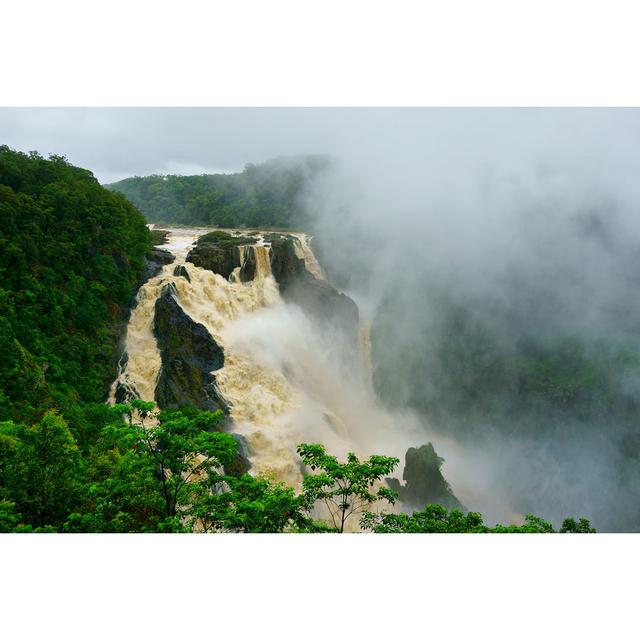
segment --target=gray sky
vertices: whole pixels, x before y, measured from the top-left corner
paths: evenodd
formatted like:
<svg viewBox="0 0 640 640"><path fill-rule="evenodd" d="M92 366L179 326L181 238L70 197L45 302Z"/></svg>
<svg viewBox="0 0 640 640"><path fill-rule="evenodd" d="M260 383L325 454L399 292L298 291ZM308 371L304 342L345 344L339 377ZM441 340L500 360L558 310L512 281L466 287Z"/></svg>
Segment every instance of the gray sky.
<svg viewBox="0 0 640 640"><path fill-rule="evenodd" d="M493 172L508 167L515 171L524 163L543 171L545 166L575 166L599 175L611 169L637 169L636 150L640 141L640 111L632 109L515 109L239 108L1 108L0 113L0 142L18 149L63 154L73 163L92 170L101 182L109 182L133 175L156 173L193 173L241 170L246 162L260 162L277 156L310 153L330 153L346 159L360 170L397 168L403 178L430 172L440 180L456 178L473 164L473 171Z"/></svg>
<svg viewBox="0 0 640 640"><path fill-rule="evenodd" d="M246 162L260 162L281 155L334 152L346 128L353 128L358 118L355 112L308 109L204 108L0 108L0 141L20 150L37 150L44 154L55 153L65 155L72 163L91 169L101 182L109 182L133 175L146 175L152 173L190 173L240 171Z"/></svg>

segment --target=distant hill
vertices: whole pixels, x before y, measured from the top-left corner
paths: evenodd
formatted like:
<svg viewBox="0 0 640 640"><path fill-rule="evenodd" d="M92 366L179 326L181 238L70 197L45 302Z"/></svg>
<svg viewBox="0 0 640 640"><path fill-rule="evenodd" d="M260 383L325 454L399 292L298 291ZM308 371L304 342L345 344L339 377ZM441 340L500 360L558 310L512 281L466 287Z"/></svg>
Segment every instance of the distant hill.
<svg viewBox="0 0 640 640"><path fill-rule="evenodd" d="M130 178L107 185L108 189L122 193L146 216L149 222L228 227L293 228L304 229L308 220L303 201L305 187L329 165L329 159L321 156L308 156L300 158L281 158L259 165L247 164L243 172L234 174L208 174L191 176L157 175Z"/></svg>

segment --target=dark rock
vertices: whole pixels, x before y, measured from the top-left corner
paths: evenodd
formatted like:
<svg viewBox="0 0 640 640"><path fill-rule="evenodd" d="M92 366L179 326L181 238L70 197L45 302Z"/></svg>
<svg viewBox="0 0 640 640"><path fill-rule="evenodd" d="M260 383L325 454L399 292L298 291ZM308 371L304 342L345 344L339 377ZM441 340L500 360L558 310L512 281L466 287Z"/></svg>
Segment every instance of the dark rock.
<svg viewBox="0 0 640 640"><path fill-rule="evenodd" d="M120 379L118 379L116 383L115 394L115 401L120 404L129 402L133 399L140 397L134 387L127 382ZM118 376L125 369L128 361L128 352L124 349L118 362Z"/></svg>
<svg viewBox="0 0 640 640"><path fill-rule="evenodd" d="M199 267L207 269L228 279L230 275L236 267L240 267L240 252L237 246L228 246L223 248L215 244L204 243L196 245L187 255L186 260Z"/></svg>
<svg viewBox="0 0 640 640"><path fill-rule="evenodd" d="M240 281L245 282L252 281L255 277L257 266L257 262L255 250L254 246L250 246L245 249L244 259L240 271Z"/></svg>
<svg viewBox="0 0 640 640"><path fill-rule="evenodd" d="M218 389L215 377L212 372L221 368L224 364L224 352L204 326L192 320L183 310L177 300L177 292L174 284L167 284L163 289L156 303L153 329L161 355L162 365L155 392L156 402L160 408L178 408L186 405L212 411L220 409L228 415L228 408Z"/></svg>
<svg viewBox="0 0 640 640"><path fill-rule="evenodd" d="M312 318L318 321L323 328L336 330L347 344L357 349L359 326L359 314L357 306L351 298L337 290L326 281L318 279L306 269L304 260L296 255L294 241L290 238L273 238L271 246L271 271L279 286L281 295L287 301L297 304Z"/></svg>
<svg viewBox="0 0 640 640"><path fill-rule="evenodd" d="M175 256L170 252L163 249L155 248L146 256L144 271L141 280L137 285L137 289L144 285L148 280L158 275L165 264L170 264L175 260Z"/></svg>
<svg viewBox="0 0 640 640"><path fill-rule="evenodd" d="M150 259L156 262L158 262L164 265L166 264L170 264L175 261L175 257L170 251L156 247L152 250L151 254Z"/></svg>
<svg viewBox="0 0 640 640"><path fill-rule="evenodd" d="M139 398L138 394L134 387L127 383L122 381L123 380L118 380L116 384L115 397L115 401L120 404L129 402L134 399Z"/></svg>
<svg viewBox="0 0 640 640"><path fill-rule="evenodd" d="M174 276L180 277L181 276L185 278L186 280L190 282L190 277L188 271L184 265L177 265L174 270Z"/></svg>
<svg viewBox="0 0 640 640"><path fill-rule="evenodd" d="M248 472L251 468L251 464L249 460L250 456L249 446L244 436L233 433L232 436L236 441L238 446L237 453L233 461L225 467L225 472L226 474L238 477Z"/></svg>
<svg viewBox="0 0 640 640"><path fill-rule="evenodd" d="M186 260L199 267L207 269L228 279L235 268L241 267L240 253L239 246L254 244L258 239L240 235L233 236L220 230L216 230L201 236L198 240L195 247L188 254Z"/></svg>
<svg viewBox="0 0 640 640"><path fill-rule="evenodd" d="M170 233L168 230L162 229L151 229L152 242L154 246L159 246L167 243Z"/></svg>
<svg viewBox="0 0 640 640"><path fill-rule="evenodd" d="M294 241L290 238L278 236L268 236L271 243L271 267L272 273L279 285L282 293L292 286L297 280L306 278L306 274L311 275L307 272L304 260L300 258L296 255Z"/></svg>
<svg viewBox="0 0 640 640"><path fill-rule="evenodd" d="M144 265L144 270L142 276L140 280L137 284L136 289L137 290L145 284L149 280L154 277L158 275L162 269L163 265L160 263L153 261L148 258L145 258Z"/></svg>
<svg viewBox="0 0 640 640"><path fill-rule="evenodd" d="M406 454L403 478L406 484L402 485L397 479L391 478L387 479L388 486L398 492L400 499L406 504L421 509L430 504L439 504L449 509L464 509L440 471L444 459L438 456L432 444L430 443L417 448L409 448Z"/></svg>

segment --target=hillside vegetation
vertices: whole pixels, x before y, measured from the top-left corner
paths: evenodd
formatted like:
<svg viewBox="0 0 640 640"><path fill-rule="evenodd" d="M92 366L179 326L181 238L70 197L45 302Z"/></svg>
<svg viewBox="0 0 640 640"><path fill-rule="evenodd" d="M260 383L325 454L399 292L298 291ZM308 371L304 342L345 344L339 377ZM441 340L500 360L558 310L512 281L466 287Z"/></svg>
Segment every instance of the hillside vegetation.
<svg viewBox="0 0 640 640"><path fill-rule="evenodd" d="M70 165L63 157L55 156L46 159L35 152L24 154L2 146L0 150L0 419L39 420L47 409L56 408L66 415L76 432L88 427L81 415L85 411L101 411L110 383L114 376L117 347L133 291L143 271L145 255L151 246L151 238L142 215L123 195L105 190L89 171Z"/></svg>
<svg viewBox="0 0 640 640"><path fill-rule="evenodd" d="M243 172L234 174L211 174L189 176L167 175L155 175L144 177L133 177L108 185L108 189L122 193L154 223L230 227L291 228L301 229L306 227L308 219L304 206L304 191L309 182L329 165L326 158L314 156L297 159L281 159L258 165L247 164Z"/></svg>

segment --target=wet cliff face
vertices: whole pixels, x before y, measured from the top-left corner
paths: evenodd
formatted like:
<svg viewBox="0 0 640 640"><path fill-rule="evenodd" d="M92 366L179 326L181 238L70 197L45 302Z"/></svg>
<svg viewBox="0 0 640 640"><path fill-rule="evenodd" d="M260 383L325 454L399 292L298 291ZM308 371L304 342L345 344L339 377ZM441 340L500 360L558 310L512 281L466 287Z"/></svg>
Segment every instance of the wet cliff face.
<svg viewBox="0 0 640 640"><path fill-rule="evenodd" d="M176 299L177 291L173 284L166 284L156 302L153 329L160 352L162 364L155 391L156 402L160 408L177 408L185 406L192 406L205 410L214 411L221 408L227 414L229 410L219 391L213 372L224 366L224 352L204 326L192 320L183 310Z"/></svg>
<svg viewBox="0 0 640 640"><path fill-rule="evenodd" d="M358 308L351 298L337 290L325 280L317 277L307 268L304 258L298 255L295 238L273 238L271 244L271 270L279 286L282 297L287 301L298 305L324 329L331 331L342 340L354 347L358 345L359 322Z"/></svg>

